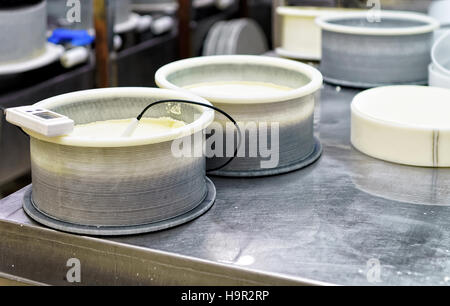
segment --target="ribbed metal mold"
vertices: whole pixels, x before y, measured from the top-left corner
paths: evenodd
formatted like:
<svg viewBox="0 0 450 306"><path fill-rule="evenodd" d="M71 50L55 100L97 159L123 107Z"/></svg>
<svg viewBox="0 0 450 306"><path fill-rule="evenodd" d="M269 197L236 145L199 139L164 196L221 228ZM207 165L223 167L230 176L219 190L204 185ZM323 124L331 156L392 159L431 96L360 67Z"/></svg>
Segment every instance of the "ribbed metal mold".
<svg viewBox="0 0 450 306"><path fill-rule="evenodd" d="M387 15L381 15L380 20L369 21L367 14L362 13L354 14L344 15L338 18L323 19L322 32L322 57L320 68L326 82L338 85L360 88L368 88L387 85L406 84L427 84L428 74L428 66L431 60L430 53L433 37L433 21L423 21L422 15L394 12ZM428 31L418 30L416 34L413 29L429 27ZM410 28L412 33L406 33ZM381 33L373 33L377 31Z"/></svg>
<svg viewBox="0 0 450 306"><path fill-rule="evenodd" d="M320 156L321 148L314 136L314 112L316 95L322 83L322 76L317 70L310 66L293 61L259 56L228 56L214 56L184 60L169 64L161 68L156 74L156 81L159 86L165 88L187 88L191 85L212 82L258 82L287 87L293 89L268 97L251 92L218 93L211 91L202 93L191 90L207 99L217 107L231 115L239 124L242 132L242 143L238 153L238 157L225 167L211 173L215 175L235 177L253 177L279 174L299 169L313 162ZM229 159L237 145L237 136L234 128L225 128L230 122L220 114L216 114L215 125L219 125L219 138L223 144L223 154L218 155L222 149L212 148L212 153L207 155L207 169L213 169L222 165ZM210 130L216 135L215 126L211 125Z"/></svg>
<svg viewBox="0 0 450 306"><path fill-rule="evenodd" d="M84 146L63 144L36 138L32 136L30 142L33 187L32 200L37 210L56 220L79 225L103 227L139 226L171 219L187 213L203 203L208 193L205 178L205 159L203 155L179 157L172 153L172 140L147 144L124 146ZM110 119L131 118L140 112L145 106L160 98L148 96L141 97L118 94L111 98L86 98L86 94L80 94L80 100L75 103L59 103L52 110L72 118L77 123L83 123ZM158 105L146 112L146 117L155 117L168 116L189 123L206 118L195 119L202 113L201 108L188 105L180 105L179 114L173 114L166 105ZM184 137L196 139L202 138L203 129ZM193 142L193 151L202 152L203 142ZM160 89L147 89L153 92Z"/></svg>

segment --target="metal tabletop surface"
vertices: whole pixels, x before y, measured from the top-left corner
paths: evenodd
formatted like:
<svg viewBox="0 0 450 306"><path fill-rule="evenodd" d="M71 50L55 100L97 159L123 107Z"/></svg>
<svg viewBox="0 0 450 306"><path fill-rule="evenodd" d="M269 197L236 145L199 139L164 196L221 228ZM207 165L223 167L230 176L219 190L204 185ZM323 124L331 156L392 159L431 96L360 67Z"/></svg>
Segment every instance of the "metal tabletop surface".
<svg viewBox="0 0 450 306"><path fill-rule="evenodd" d="M223 264L238 271L255 271L295 279L304 278L316 281L342 285L445 285L450 283L450 169L438 169L411 167L388 163L365 156L350 145L350 103L357 91L324 84L320 101L320 120L317 131L324 149L322 157L314 164L304 169L283 175L261 178L243 179L211 177L217 188L217 201L209 212L192 222L172 229L150 234L96 240L117 243L122 246L138 246L145 250L158 250L216 264ZM30 230L42 228L23 214L20 200L23 194L23 189L0 202L0 222L13 223L16 227L31 225Z"/></svg>

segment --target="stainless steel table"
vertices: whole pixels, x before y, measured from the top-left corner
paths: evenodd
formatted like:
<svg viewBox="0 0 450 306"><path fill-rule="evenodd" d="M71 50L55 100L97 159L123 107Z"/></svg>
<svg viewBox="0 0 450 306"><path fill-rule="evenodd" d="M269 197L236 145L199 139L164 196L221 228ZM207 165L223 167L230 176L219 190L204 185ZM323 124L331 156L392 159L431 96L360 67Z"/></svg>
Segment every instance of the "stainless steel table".
<svg viewBox="0 0 450 306"><path fill-rule="evenodd" d="M450 283L450 169L432 169L401 166L373 159L358 152L350 145L350 102L357 91L325 85L321 93L319 135L325 151L318 162L302 170L279 176L247 179L212 178L217 188L217 200L212 209L197 220L173 229L150 234L117 238L97 239L61 233L41 227L26 217L21 207L23 189L0 202L0 272L48 284L68 284L65 280L67 259L73 257L80 259L82 266L82 284L317 284L321 282L344 285L445 285Z"/></svg>

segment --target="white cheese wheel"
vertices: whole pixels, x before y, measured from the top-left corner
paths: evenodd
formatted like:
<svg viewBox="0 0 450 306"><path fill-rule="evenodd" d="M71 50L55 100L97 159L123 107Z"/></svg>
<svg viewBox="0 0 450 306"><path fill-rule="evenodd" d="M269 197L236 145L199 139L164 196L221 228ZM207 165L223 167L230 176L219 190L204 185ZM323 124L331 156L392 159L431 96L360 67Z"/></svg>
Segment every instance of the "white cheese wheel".
<svg viewBox="0 0 450 306"><path fill-rule="evenodd" d="M384 160L397 163L417 166L436 167L450 167L450 90L440 88L420 86L388 86L367 90L357 95L354 99L351 106L352 119L351 132L351 141L354 147L367 155Z"/></svg>

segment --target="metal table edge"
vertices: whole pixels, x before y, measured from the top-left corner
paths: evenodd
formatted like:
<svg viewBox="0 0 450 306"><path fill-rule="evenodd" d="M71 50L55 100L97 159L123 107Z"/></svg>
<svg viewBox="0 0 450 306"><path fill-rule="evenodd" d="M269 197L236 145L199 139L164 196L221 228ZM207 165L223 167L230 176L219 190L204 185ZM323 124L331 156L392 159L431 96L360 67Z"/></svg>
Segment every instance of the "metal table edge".
<svg viewBox="0 0 450 306"><path fill-rule="evenodd" d="M334 286L335 284L328 283L305 278L276 273L270 273L211 261L159 250L120 243L93 237L75 235L41 227L0 219L0 232L3 238L0 242L0 250L6 244L13 243L14 238L26 237L39 242L39 247L48 242L52 247L53 256L57 255L64 258L60 248L53 247L55 243L71 247L70 252L79 252L83 249L96 250L110 257L115 257L115 263L116 267L126 263L122 262L127 258L133 257L147 263L152 262L166 266L169 272L177 270L189 271L193 275L172 275L166 279L161 279L153 285L205 285L205 280L207 285L249 285L264 286L268 285L283 286ZM18 272L6 265L4 259L0 264L0 274L7 275L14 275L14 279L24 279L33 284L50 285L61 285L60 282L42 279L38 279L38 273L26 269ZM151 285L147 280L135 282L131 279L127 279L125 285ZM97 275L101 279L113 278L113 275ZM25 251L27 247L25 238L23 246L16 249ZM30 257L28 252L22 252L23 256L27 261ZM116 275L122 276L126 271L116 270ZM9 259L6 253L6 260L14 261L14 257ZM91 265L83 259L83 265ZM172 277L176 277L178 281L174 282ZM50 265L43 265L51 269ZM37 258L44 261L44 258ZM18 268L16 264L13 268ZM5 254L2 255L5 260ZM115 250L113 252L107 250Z"/></svg>

